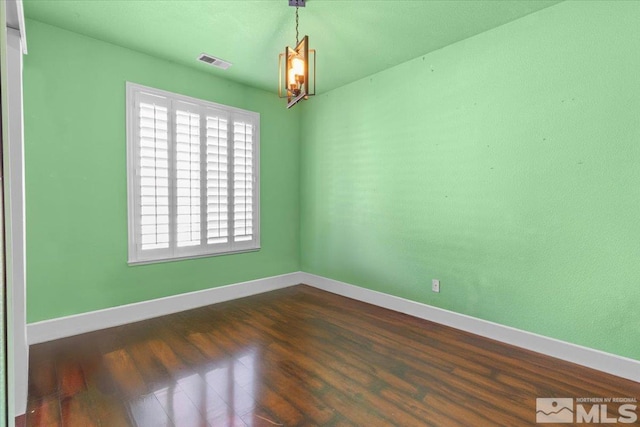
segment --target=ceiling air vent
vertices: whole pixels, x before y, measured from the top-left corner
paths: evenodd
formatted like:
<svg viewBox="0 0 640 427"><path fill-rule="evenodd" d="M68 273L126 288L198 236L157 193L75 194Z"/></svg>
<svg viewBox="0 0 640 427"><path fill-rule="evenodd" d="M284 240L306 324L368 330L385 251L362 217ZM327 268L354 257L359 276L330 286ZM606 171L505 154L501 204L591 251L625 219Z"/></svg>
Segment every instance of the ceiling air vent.
<svg viewBox="0 0 640 427"><path fill-rule="evenodd" d="M221 59L205 53L201 53L197 59L202 62L215 67L226 70L232 65L230 62Z"/></svg>

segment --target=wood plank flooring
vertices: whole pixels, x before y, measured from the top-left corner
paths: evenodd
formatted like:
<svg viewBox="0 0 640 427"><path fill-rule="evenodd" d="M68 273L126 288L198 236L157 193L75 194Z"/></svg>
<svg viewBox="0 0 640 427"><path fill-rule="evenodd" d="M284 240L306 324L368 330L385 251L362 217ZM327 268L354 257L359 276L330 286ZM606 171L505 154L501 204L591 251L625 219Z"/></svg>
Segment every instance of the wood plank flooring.
<svg viewBox="0 0 640 427"><path fill-rule="evenodd" d="M31 347L27 426L138 426L142 427L239 426L519 426L536 425L536 397L621 397L640 398L640 384L419 319L300 285L290 288ZM609 404L609 416L617 416L618 404Z"/></svg>

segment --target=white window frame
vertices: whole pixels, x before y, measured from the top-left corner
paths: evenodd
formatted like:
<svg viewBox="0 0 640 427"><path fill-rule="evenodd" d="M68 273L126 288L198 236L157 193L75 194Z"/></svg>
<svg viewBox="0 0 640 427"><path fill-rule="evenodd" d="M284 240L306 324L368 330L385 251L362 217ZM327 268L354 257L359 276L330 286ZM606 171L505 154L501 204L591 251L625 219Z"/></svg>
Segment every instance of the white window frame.
<svg viewBox="0 0 640 427"><path fill-rule="evenodd" d="M128 263L133 265L256 251L260 249L260 199L259 195L260 123L259 113L249 111L140 85L135 83L126 82L127 166L128 202ZM175 159L169 153L169 248L149 249L143 250L141 242L141 205L138 201L141 197L139 115L139 101L157 96L159 101L168 108L168 151L175 154L176 146L176 128L175 119L178 105L181 111L187 110L199 114L201 172L200 181L200 229L201 239L199 245L183 247L177 246L177 199L176 192L177 180ZM207 117L214 115L227 119L227 148L228 168L227 172L228 242L207 244L207 190L206 161ZM251 240L234 241L234 167L234 147L236 143L234 139L234 124L239 121L253 125L252 156L252 207L253 211Z"/></svg>

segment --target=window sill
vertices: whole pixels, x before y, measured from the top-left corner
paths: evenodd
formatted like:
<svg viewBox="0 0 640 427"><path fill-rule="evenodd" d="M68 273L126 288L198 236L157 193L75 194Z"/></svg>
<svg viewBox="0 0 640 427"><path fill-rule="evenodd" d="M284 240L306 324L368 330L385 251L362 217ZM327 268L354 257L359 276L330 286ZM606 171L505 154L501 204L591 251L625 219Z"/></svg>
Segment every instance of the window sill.
<svg viewBox="0 0 640 427"><path fill-rule="evenodd" d="M253 252L261 251L261 247L256 247L258 248L243 249L235 251L230 251L218 253L213 253L193 255L188 255L179 257L175 257L158 259L147 260L133 261L128 261L128 266L133 266L151 264L172 262L193 259L215 257Z"/></svg>

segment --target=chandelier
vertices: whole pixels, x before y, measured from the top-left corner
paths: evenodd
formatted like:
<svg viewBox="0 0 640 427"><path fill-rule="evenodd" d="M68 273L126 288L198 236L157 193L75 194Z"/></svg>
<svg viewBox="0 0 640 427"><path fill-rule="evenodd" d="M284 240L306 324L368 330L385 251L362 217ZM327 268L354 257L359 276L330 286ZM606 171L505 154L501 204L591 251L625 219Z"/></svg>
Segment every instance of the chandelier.
<svg viewBox="0 0 640 427"><path fill-rule="evenodd" d="M279 54L279 86L278 90L279 98L287 98L287 108L290 108L302 100L306 99L310 96L315 95L315 84L316 54L315 49L309 49L309 37L306 35L299 41L298 23L299 19L298 12L298 7L305 7L305 0L289 0L289 5L296 7L296 42L295 49L287 46L284 53Z"/></svg>

